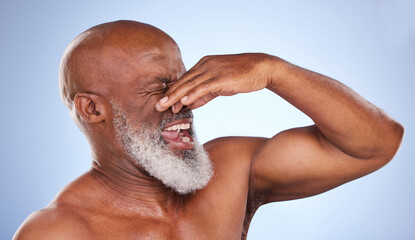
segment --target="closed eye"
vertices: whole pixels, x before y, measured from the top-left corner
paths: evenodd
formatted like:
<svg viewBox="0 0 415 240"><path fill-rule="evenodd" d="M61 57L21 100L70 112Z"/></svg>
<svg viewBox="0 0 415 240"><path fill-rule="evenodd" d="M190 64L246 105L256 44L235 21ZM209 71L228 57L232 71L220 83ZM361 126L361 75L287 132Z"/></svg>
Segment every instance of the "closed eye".
<svg viewBox="0 0 415 240"><path fill-rule="evenodd" d="M139 92L139 94L147 95L160 94L167 92L167 91L175 81L171 81L170 79L163 78L161 81L161 87L157 89L150 90Z"/></svg>
<svg viewBox="0 0 415 240"><path fill-rule="evenodd" d="M169 88L169 86L164 84L163 83L164 87L163 88L155 89L154 90L141 92L141 93L145 95L152 94L150 95L155 94L161 94L167 92L167 91Z"/></svg>
<svg viewBox="0 0 415 240"><path fill-rule="evenodd" d="M152 92L161 93L168 92L166 91L170 88L166 87L163 87L165 88L155 90Z"/></svg>

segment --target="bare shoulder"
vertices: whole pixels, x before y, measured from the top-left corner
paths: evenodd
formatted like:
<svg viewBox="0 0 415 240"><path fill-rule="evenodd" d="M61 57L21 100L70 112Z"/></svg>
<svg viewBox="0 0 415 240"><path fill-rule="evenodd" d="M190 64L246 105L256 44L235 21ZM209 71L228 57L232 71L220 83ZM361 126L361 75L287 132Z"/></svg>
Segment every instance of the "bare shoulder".
<svg viewBox="0 0 415 240"><path fill-rule="evenodd" d="M208 153L212 161L216 165L227 165L227 168L234 164L241 165L245 163L250 166L253 157L257 149L260 148L267 139L268 138L256 137L251 137L232 136L228 137L223 137L217 138L205 143L204 146L205 149Z"/></svg>
<svg viewBox="0 0 415 240"><path fill-rule="evenodd" d="M82 218L66 207L52 205L31 214L18 229L13 238L15 240L22 240L29 239L33 240L62 239L62 240L69 239L89 239L88 223Z"/></svg>
<svg viewBox="0 0 415 240"><path fill-rule="evenodd" d="M235 154L233 153L238 152L242 154L251 153L256 150L259 146L267 140L267 138L259 137L232 136L222 137L214 139L205 143L204 145L205 149L209 152L230 153Z"/></svg>

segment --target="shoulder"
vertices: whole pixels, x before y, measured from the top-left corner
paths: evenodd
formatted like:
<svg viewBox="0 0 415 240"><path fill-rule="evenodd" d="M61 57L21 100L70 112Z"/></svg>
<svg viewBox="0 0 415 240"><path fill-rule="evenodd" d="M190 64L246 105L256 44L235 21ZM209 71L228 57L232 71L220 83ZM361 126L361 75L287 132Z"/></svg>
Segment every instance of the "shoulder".
<svg viewBox="0 0 415 240"><path fill-rule="evenodd" d="M252 156L258 148L262 146L268 139L261 137L249 137L233 136L228 137L222 137L214 139L205 143L204 147L208 153L216 155L218 154L222 155L244 156Z"/></svg>
<svg viewBox="0 0 415 240"><path fill-rule="evenodd" d="M44 209L36 211L29 216L18 229L13 238L15 240L23 240L27 239L36 240L61 239L63 240L70 239L89 239L88 223L81 217L69 209L61 206L49 206Z"/></svg>
<svg viewBox="0 0 415 240"><path fill-rule="evenodd" d="M205 143L204 147L208 154L215 167L215 170L219 170L222 169L229 174L231 170L242 169L245 171L250 171L251 163L257 149L260 148L267 139L259 137L233 137L223 137L217 138Z"/></svg>
<svg viewBox="0 0 415 240"><path fill-rule="evenodd" d="M211 152L211 151L215 152L218 151L223 153L224 152L248 152L246 151L252 152L253 148L255 150L258 146L265 142L269 138L259 137L238 137L232 136L230 137L224 137L216 138L207 142L202 145L205 147L206 151Z"/></svg>

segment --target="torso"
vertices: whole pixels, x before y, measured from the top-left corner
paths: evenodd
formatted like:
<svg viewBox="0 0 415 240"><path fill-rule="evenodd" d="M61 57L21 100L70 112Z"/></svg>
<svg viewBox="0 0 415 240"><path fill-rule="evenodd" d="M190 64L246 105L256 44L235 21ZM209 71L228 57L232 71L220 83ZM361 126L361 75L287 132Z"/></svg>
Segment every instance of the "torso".
<svg viewBox="0 0 415 240"><path fill-rule="evenodd" d="M59 201L51 204L57 206L70 206L72 213L83 219L85 228L88 232L88 239L202 239L213 239L234 240L245 239L250 221L257 207L250 198L249 189L249 177L251 162L243 153L246 149L230 149L226 146L227 141L219 141L212 143L206 147L214 166L214 174L208 186L192 195L184 197L182 207L172 212L165 213L158 216L140 215L140 214L128 216L122 215L109 215L104 211L85 209L75 205L60 204ZM82 178L88 179L88 173L79 179L80 183L74 184L82 184ZM65 195L72 187L68 187L61 195Z"/></svg>

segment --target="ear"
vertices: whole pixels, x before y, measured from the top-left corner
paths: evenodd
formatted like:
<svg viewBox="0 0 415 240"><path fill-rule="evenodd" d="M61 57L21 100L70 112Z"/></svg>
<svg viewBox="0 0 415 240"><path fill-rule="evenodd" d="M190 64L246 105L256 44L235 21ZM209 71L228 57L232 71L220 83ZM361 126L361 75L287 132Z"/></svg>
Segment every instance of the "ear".
<svg viewBox="0 0 415 240"><path fill-rule="evenodd" d="M105 106L102 100L102 98L95 94L82 92L83 93L78 93L75 97L74 102L77 113L87 122L92 123L97 123L102 122L105 118Z"/></svg>

